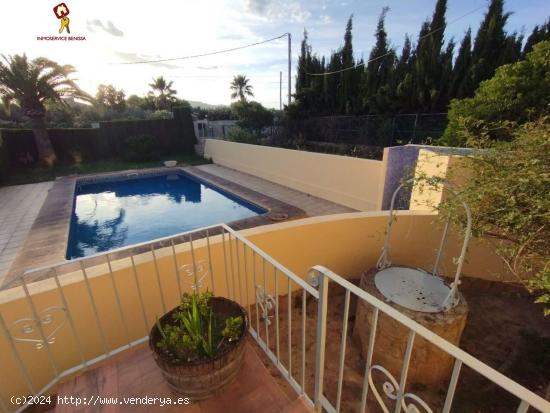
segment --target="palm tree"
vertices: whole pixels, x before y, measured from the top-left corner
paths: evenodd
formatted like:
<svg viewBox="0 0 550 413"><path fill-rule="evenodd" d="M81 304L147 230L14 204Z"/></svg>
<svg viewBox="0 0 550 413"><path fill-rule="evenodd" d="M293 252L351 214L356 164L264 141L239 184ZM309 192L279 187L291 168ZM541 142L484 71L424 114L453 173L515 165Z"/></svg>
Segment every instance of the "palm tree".
<svg viewBox="0 0 550 413"><path fill-rule="evenodd" d="M61 65L46 58L40 57L30 61L25 54L21 55L7 56L2 55L4 62L0 61L0 94L5 106L8 107L13 101L19 105L25 116L29 118L40 161L50 166L54 164L57 158L47 132L45 119L46 111L46 101L64 103L62 97L75 97L87 100L91 99L85 92L81 91L69 75L75 72L74 67L69 65Z"/></svg>
<svg viewBox="0 0 550 413"><path fill-rule="evenodd" d="M158 93L157 99L157 108L161 110L169 110L169 103L176 101L176 96L177 90L172 89L173 81L166 82L163 76L157 78L153 78L153 82L148 85L153 89L153 93Z"/></svg>
<svg viewBox="0 0 550 413"><path fill-rule="evenodd" d="M253 97L254 95L252 91L253 87L249 84L250 80L244 75L238 75L234 76L233 80L230 85L230 88L232 92L231 97L232 99L236 99L237 97L242 101L246 101L246 96Z"/></svg>

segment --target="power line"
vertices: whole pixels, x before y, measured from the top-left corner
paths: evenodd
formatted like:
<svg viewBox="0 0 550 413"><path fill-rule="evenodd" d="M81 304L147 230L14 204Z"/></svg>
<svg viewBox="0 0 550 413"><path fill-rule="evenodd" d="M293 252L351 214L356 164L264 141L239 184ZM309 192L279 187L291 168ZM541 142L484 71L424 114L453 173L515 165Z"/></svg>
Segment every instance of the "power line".
<svg viewBox="0 0 550 413"><path fill-rule="evenodd" d="M152 60L147 60L131 62L116 62L110 64L130 65L135 64L139 64L156 63L173 61L190 59L208 56L230 52L239 50L259 45L273 41L279 39L288 35L288 33L283 33L285 34L265 40L237 47L212 52L202 53L204 54L191 55L180 57L162 59Z"/></svg>
<svg viewBox="0 0 550 413"><path fill-rule="evenodd" d="M189 75L167 75L164 77L171 78L221 78L225 79L234 77L231 73L226 73L228 74L210 75L206 75L208 74L202 75L203 74ZM252 75L251 74L250 79L254 81L259 78L262 79L277 79L279 78L274 75Z"/></svg>
<svg viewBox="0 0 550 413"><path fill-rule="evenodd" d="M306 72L306 75L313 76L322 76L335 74L355 69L359 67L367 65L367 64L378 60L390 55L394 53L393 49L392 51L386 53L364 62L355 65L350 67L334 71L329 72L317 73L310 73ZM472 10L449 22L447 25L450 25L454 23L471 14L472 14L485 7L485 5L476 8ZM435 29L420 37L419 36L418 42L445 28L447 26L442 26Z"/></svg>

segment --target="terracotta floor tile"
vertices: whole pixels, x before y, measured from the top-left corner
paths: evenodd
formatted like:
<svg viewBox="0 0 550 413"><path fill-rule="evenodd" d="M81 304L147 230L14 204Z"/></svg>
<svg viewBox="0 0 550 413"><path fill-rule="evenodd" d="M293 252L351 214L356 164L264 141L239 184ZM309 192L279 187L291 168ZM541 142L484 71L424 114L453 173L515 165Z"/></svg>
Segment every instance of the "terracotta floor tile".
<svg viewBox="0 0 550 413"><path fill-rule="evenodd" d="M157 412L170 413L174 412L187 413L228 413L232 412L251 413L308 412L309 410L299 410L303 403L290 399L275 381L249 343L246 343L245 364L236 379L220 393L206 400L195 402L189 405L167 406L161 407L157 405L128 405L123 403L123 397L133 397L142 398L146 396L175 400L181 396L171 390L164 380L147 347L131 350L58 386L57 392L59 396L102 397L117 397L119 403L115 405L91 406L79 406L58 405L54 413L71 412L87 413L106 412Z"/></svg>

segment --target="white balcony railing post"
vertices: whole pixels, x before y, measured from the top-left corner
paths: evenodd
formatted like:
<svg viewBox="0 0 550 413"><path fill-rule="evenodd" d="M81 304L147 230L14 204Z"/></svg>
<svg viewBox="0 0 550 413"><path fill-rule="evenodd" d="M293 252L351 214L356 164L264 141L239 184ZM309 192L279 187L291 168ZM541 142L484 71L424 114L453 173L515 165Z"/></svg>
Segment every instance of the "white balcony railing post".
<svg viewBox="0 0 550 413"><path fill-rule="evenodd" d="M323 390L324 378L325 353L326 335L326 328L328 301L328 288L329 278L323 272L316 269L311 269L310 272L312 285L318 288L319 296L318 301L316 342L315 365L314 403L314 409L316 413L321 413L322 409Z"/></svg>

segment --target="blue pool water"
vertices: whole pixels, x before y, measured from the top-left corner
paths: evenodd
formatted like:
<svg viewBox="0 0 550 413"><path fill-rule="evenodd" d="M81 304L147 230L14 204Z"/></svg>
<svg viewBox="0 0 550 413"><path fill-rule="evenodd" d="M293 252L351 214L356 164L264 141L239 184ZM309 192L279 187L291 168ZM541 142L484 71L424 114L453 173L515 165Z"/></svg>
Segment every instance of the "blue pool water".
<svg viewBox="0 0 550 413"><path fill-rule="evenodd" d="M158 176L151 176L77 185L67 253L67 259L77 258L198 228L223 222L229 222L258 215L267 212L264 209L224 192L182 172Z"/></svg>

